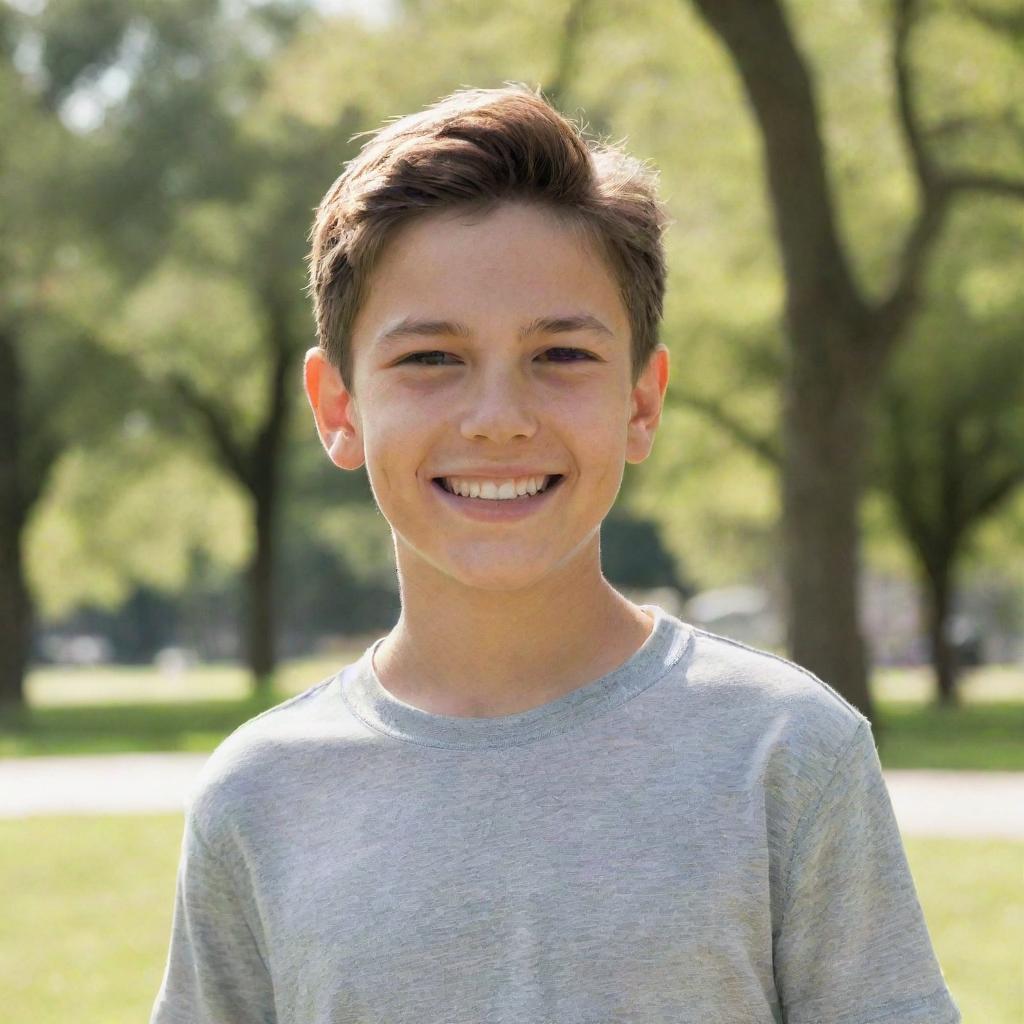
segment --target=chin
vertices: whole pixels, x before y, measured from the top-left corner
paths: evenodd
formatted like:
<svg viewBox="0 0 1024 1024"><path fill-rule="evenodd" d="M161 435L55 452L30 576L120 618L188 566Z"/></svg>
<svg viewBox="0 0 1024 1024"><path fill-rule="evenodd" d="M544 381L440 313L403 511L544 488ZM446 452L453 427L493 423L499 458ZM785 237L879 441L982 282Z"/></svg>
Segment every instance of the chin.
<svg viewBox="0 0 1024 1024"><path fill-rule="evenodd" d="M520 563L513 566L451 567L447 571L448 575L466 587L491 593L512 592L525 589L540 582L551 570L551 566L535 566L525 567Z"/></svg>
<svg viewBox="0 0 1024 1024"><path fill-rule="evenodd" d="M573 563L588 554L588 538L573 547L552 541L517 545L498 542L473 543L411 544L407 538L400 538L396 548L399 574L408 579L415 577L426 582L436 573L438 585L446 580L469 589L495 594L512 593L542 584L555 574L573 572Z"/></svg>

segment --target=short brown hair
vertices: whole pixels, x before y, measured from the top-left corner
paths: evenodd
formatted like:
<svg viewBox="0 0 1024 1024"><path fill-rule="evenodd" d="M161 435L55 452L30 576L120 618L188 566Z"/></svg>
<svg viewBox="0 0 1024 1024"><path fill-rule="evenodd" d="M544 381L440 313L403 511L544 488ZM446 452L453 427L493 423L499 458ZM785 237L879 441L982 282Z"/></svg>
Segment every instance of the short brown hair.
<svg viewBox="0 0 1024 1024"><path fill-rule="evenodd" d="M319 345L351 391L352 382L351 328L364 297L366 285L384 245L399 226L424 213L455 208L486 210L503 201L536 202L588 232L604 255L618 283L631 328L631 361L634 386L657 344L658 325L662 317L666 270L662 236L668 220L656 194L656 174L618 147L584 138L582 129L556 111L537 91L515 84L496 89L468 89L455 92L418 113L394 120L376 132L333 184L318 207L310 235L310 283Z"/></svg>

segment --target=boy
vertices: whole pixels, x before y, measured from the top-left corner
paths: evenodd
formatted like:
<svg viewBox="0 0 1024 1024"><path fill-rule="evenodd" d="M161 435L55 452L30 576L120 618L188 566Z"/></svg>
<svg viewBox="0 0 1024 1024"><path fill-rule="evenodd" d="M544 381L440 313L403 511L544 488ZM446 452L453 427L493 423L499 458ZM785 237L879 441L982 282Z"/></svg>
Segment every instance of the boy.
<svg viewBox="0 0 1024 1024"><path fill-rule="evenodd" d="M307 353L304 383L322 444L338 468L367 471L376 502L392 528L403 608L397 625L339 673L240 727L214 753L188 807L169 960L152 1019L157 1024L605 1024L609 1022L721 1024L955 1024L960 1018L933 953L884 784L868 721L827 685L792 663L689 626L655 605L634 606L600 572L599 529L619 490L625 462L643 462L653 443L668 379L668 352L656 339L664 289L663 216L649 174L621 151L592 143L530 90L510 87L459 93L379 131L333 185L316 212L310 267L319 345Z"/></svg>

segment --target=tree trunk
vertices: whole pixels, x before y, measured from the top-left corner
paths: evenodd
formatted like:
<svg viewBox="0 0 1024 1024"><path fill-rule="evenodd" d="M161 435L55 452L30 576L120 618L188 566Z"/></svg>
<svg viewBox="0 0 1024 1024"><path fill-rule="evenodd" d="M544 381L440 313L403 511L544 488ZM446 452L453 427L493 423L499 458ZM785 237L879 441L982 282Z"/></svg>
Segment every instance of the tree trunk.
<svg viewBox="0 0 1024 1024"><path fill-rule="evenodd" d="M13 339L8 331L0 333L0 704L6 712L23 709L25 700L24 683L31 647L32 606L25 580L22 552L25 517L25 482L23 478L19 388L21 381Z"/></svg>
<svg viewBox="0 0 1024 1024"><path fill-rule="evenodd" d="M862 454L866 433L863 403L881 366L869 343L870 310L857 288L836 226L812 79L789 28L783 5L767 0L694 0L695 6L731 54L761 133L767 186L786 284L785 318L790 362L783 401L782 525L790 658L814 672L871 719L865 651L858 619L858 508Z"/></svg>
<svg viewBox="0 0 1024 1024"><path fill-rule="evenodd" d="M31 598L25 581L22 556L22 529L10 521L9 510L5 508L0 518L2 525L0 532L0 708L5 714L22 709L25 704L24 680L28 669L31 647L33 614Z"/></svg>
<svg viewBox="0 0 1024 1024"><path fill-rule="evenodd" d="M858 510L862 483L862 465L866 431L863 397L854 376L835 374L830 388L820 368L804 365L812 360L797 353L786 383L783 406L782 529L787 602L788 649L792 659L816 674L874 722L873 708L867 683L867 661L859 617L859 535Z"/></svg>
<svg viewBox="0 0 1024 1024"><path fill-rule="evenodd" d="M246 461L248 468L246 480L254 502L255 547L247 572L248 597L247 636L247 652L255 694L268 698L273 690L276 659L274 597L274 563L276 514L278 505L279 461L292 400L293 370L300 349L290 343L287 303L279 301L272 290L268 290L267 304L272 360L268 391L267 414Z"/></svg>
<svg viewBox="0 0 1024 1024"><path fill-rule="evenodd" d="M253 496L255 504L255 545L246 573L247 598L246 631L246 658L253 679L254 693L259 696L268 696L272 690L276 665L275 622L273 599L273 565L275 508L276 502L273 489L260 488Z"/></svg>
<svg viewBox="0 0 1024 1024"><path fill-rule="evenodd" d="M929 568L924 575L922 588L932 664L936 679L938 702L945 707L952 707L959 703L956 684L959 669L957 652L949 637L949 623L952 601L951 575L948 564Z"/></svg>

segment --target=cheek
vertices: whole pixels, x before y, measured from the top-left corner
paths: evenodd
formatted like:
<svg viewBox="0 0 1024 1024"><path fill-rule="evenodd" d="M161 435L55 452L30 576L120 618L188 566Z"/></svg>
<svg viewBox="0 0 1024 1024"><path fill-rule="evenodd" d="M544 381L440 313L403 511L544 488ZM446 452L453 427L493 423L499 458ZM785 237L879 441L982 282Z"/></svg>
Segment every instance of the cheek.
<svg viewBox="0 0 1024 1024"><path fill-rule="evenodd" d="M590 394L581 393L571 402L565 403L561 419L567 429L575 436L582 439L588 449L608 459L616 458L624 448L627 435L627 411L618 399L602 393Z"/></svg>
<svg viewBox="0 0 1024 1024"><path fill-rule="evenodd" d="M395 403L377 411L371 422L364 422L363 439L367 473L374 493L379 495L382 489L394 490L407 488L436 445L435 434L440 423L439 417L425 414L423 408L412 403Z"/></svg>

